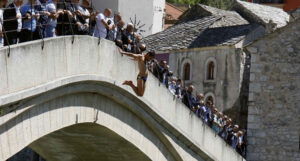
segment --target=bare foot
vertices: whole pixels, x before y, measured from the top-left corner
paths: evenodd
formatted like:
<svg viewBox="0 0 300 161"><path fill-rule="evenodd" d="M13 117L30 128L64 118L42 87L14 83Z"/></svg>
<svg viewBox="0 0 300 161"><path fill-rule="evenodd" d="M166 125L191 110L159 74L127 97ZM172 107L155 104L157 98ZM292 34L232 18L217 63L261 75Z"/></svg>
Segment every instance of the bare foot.
<svg viewBox="0 0 300 161"><path fill-rule="evenodd" d="M124 81L122 85L128 85L129 86L133 84L133 82L131 81Z"/></svg>

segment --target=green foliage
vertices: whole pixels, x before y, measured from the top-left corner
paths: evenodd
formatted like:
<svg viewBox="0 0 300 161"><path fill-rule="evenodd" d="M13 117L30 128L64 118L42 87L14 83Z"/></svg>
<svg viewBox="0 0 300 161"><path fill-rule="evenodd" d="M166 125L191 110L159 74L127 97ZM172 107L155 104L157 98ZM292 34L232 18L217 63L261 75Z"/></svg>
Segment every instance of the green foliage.
<svg viewBox="0 0 300 161"><path fill-rule="evenodd" d="M234 0L167 0L167 2L172 3L183 4L187 4L194 5L198 3L199 3L210 6L222 9L230 9Z"/></svg>

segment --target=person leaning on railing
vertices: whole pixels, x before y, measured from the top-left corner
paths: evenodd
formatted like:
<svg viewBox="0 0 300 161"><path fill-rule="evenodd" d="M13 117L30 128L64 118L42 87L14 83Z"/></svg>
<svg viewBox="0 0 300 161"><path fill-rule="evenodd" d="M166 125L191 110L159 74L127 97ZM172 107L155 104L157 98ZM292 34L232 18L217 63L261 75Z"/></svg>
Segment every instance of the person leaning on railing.
<svg viewBox="0 0 300 161"><path fill-rule="evenodd" d="M29 0L27 4L23 5L20 10L23 18L22 19L22 28L20 36L20 42L25 42L29 41L36 40L40 37L36 34L37 22L40 16L38 12L36 11L34 6L38 3L35 2L38 0Z"/></svg>
<svg viewBox="0 0 300 161"><path fill-rule="evenodd" d="M56 7L58 0L48 0L47 4L46 5L46 12L48 19L47 17L47 22L45 27L45 31L44 34L46 38L51 37L56 37L57 18L61 15L63 14L63 10L58 10L58 12Z"/></svg>
<svg viewBox="0 0 300 161"><path fill-rule="evenodd" d="M108 8L106 8L103 13L101 13L97 14L96 19L96 25L93 35L95 37L102 38L106 38L107 36L107 31L110 30L111 30L111 26L108 23L108 21L112 13L112 10Z"/></svg>
<svg viewBox="0 0 300 161"><path fill-rule="evenodd" d="M75 13L77 18L76 25L76 34L81 35L87 35L89 34L90 24L90 19L91 15L88 9L87 9L90 5L90 0L82 0L82 4L80 5L78 0L76 3L75 7L76 9Z"/></svg>
<svg viewBox="0 0 300 161"><path fill-rule="evenodd" d="M10 45L18 43L19 34L20 34L22 27L22 16L20 10L21 5L23 4L23 0L14 0L14 2L8 5L8 7L4 9L3 16L3 27L6 33L6 36L4 36L4 45Z"/></svg>
<svg viewBox="0 0 300 161"><path fill-rule="evenodd" d="M74 18L75 18L73 14L75 11L75 9L73 3L72 4L71 0L63 0L62 2L58 3L57 8L59 11L63 11L62 12L57 19L57 25L56 30L57 36L69 35L73 35L74 33Z"/></svg>
<svg viewBox="0 0 300 161"><path fill-rule="evenodd" d="M3 47L4 43L4 41L3 43L4 39L3 36L4 38L3 29L2 31L3 27L3 16L4 8L6 7L7 1L8 0L4 0L0 1L0 47Z"/></svg>
<svg viewBox="0 0 300 161"><path fill-rule="evenodd" d="M47 12L46 9L47 0L39 0L39 4L38 2L34 7L36 11L40 16L37 22L36 29L35 33L34 33L37 39L41 39L45 37L45 28L47 23L48 17L46 13Z"/></svg>
<svg viewBox="0 0 300 161"><path fill-rule="evenodd" d="M238 125L234 125L231 118L218 111L213 102L208 100L205 103L204 95L200 93L194 97L193 92L195 90L193 85L186 87L181 87L182 81L173 76L172 79L169 79L169 91L175 96L179 99L193 112L200 118L202 119L204 123L211 127L216 134L223 138L225 142L226 142L240 154L244 157L246 157L246 148L247 144L246 137L246 130L240 129ZM149 66L149 70L154 74L154 76L158 78L160 82L163 82L162 75L164 66L167 66L167 62L162 60L159 62L154 59Z"/></svg>

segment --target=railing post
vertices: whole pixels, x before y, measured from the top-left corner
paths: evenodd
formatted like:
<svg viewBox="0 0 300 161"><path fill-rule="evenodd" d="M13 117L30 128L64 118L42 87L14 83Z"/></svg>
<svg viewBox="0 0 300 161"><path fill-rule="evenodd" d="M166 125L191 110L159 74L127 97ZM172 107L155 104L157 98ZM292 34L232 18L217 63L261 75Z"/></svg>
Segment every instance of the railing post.
<svg viewBox="0 0 300 161"><path fill-rule="evenodd" d="M69 17L69 15L67 15L69 23L70 29L71 29L72 37L72 44L74 44L75 37L73 27L71 21ZM65 0L63 1L64 3L64 5L67 10L67 5ZM71 3L72 8L73 6L73 4Z"/></svg>
<svg viewBox="0 0 300 161"><path fill-rule="evenodd" d="M2 22L1 21L2 28L5 38L6 41L8 46L8 57L10 57L10 53L11 49L9 41L7 36L6 31L4 27ZM3 45L4 45L4 44L3 43Z"/></svg>

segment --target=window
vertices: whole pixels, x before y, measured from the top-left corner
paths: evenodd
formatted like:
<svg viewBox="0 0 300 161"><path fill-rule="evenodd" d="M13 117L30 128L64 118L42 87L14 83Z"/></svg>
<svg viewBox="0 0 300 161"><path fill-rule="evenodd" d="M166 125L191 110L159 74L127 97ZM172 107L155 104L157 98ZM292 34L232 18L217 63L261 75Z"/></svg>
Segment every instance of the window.
<svg viewBox="0 0 300 161"><path fill-rule="evenodd" d="M181 65L181 75L180 75L182 79L182 80L187 81L193 80L192 79L192 66L193 68L192 61L188 58L186 58L182 60Z"/></svg>
<svg viewBox="0 0 300 161"><path fill-rule="evenodd" d="M214 62L209 62L207 69L208 70L207 73L207 80L214 80L214 73L215 67Z"/></svg>
<svg viewBox="0 0 300 161"><path fill-rule="evenodd" d="M184 68L183 72L184 70L184 75L183 76L184 80L190 80L190 74L191 68L189 63L185 63Z"/></svg>
<svg viewBox="0 0 300 161"><path fill-rule="evenodd" d="M205 94L205 100L204 98L205 102L205 103L210 102L214 104L215 106L216 102L215 96L213 92L209 92Z"/></svg>
<svg viewBox="0 0 300 161"><path fill-rule="evenodd" d="M207 97L205 102L207 103L208 102L212 102L210 103L214 104L214 100L212 96L209 96Z"/></svg>
<svg viewBox="0 0 300 161"><path fill-rule="evenodd" d="M216 79L216 74L217 68L216 59L213 57L211 57L207 59L205 65L205 80L208 81L215 81Z"/></svg>

